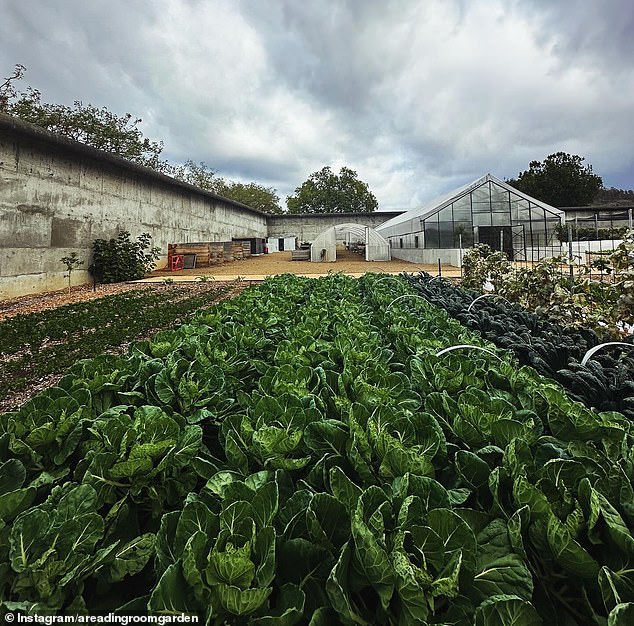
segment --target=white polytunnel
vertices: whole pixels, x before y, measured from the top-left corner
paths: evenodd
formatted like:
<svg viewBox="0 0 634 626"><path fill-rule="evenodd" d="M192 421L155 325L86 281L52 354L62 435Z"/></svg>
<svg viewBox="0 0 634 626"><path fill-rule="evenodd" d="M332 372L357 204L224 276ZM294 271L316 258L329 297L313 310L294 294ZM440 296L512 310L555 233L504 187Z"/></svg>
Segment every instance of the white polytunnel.
<svg viewBox="0 0 634 626"><path fill-rule="evenodd" d="M374 229L364 225L355 223L346 223L333 226L321 232L311 244L311 261L318 262L322 261L329 262L336 262L336 252L337 242L342 242L346 247L353 246L365 246L365 261L387 261L391 259L390 247L386 239L378 233Z"/></svg>

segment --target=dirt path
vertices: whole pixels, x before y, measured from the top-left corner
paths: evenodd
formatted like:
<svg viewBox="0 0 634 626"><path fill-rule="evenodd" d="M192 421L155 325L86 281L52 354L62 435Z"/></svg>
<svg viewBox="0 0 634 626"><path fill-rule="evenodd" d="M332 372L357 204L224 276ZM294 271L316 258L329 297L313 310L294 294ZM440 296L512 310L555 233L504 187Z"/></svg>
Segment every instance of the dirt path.
<svg viewBox="0 0 634 626"><path fill-rule="evenodd" d="M415 273L425 271L436 276L438 272L438 265L416 264L396 259L389 261L366 261L356 253L337 249L337 261L324 263L305 261L291 261L291 251L267 254L208 267L176 271L164 270L152 273L150 280L163 280L170 278L177 280L191 280L198 276L209 276L217 280L227 280L240 276L247 280L257 280L272 275L288 273L310 276L317 276L340 272L348 274L357 275L373 272L398 273L402 272ZM442 271L445 276L460 276L459 268L443 266Z"/></svg>

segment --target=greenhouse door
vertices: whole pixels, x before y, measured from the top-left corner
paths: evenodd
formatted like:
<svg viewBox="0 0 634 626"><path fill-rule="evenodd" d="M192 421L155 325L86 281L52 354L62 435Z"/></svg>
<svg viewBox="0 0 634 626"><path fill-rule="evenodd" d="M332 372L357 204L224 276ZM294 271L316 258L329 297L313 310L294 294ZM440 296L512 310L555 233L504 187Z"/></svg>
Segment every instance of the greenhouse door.
<svg viewBox="0 0 634 626"><path fill-rule="evenodd" d="M520 224L511 227L513 255L510 260L521 261L526 261L525 235L524 224Z"/></svg>
<svg viewBox="0 0 634 626"><path fill-rule="evenodd" d="M478 232L479 238L479 243L489 245L493 250L505 252L510 260L514 260L514 251L511 226L479 226Z"/></svg>

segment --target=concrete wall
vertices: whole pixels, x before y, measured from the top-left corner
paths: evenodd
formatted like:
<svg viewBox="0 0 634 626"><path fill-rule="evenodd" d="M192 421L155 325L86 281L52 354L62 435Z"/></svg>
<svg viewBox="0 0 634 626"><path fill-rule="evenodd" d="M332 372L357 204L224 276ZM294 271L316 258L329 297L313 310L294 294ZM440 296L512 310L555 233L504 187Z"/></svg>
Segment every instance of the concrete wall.
<svg viewBox="0 0 634 626"><path fill-rule="evenodd" d="M439 257L441 264L462 267L462 257L465 253L459 249L442 249L402 248L393 246L391 249L391 255L393 259L398 259L410 262L416 264L430 264L437 265Z"/></svg>
<svg viewBox="0 0 634 626"><path fill-rule="evenodd" d="M290 235L297 236L300 243L314 241L319 234L330 227L340 224L349 223L357 223L374 228L392 218L404 211L395 212L355 213L327 214L294 214L270 215L268 219L268 236L275 237Z"/></svg>
<svg viewBox="0 0 634 626"><path fill-rule="evenodd" d="M153 245L159 246L166 260L168 243L203 241L228 241L235 237L267 237L267 216L263 213L180 182L117 157L50 133L0 113L0 299L66 287L65 268L59 259L75 251L88 267L93 239L115 237L119 230L128 230L134 238L145 231L151 234ZM74 285L91 280L87 270L73 272Z"/></svg>

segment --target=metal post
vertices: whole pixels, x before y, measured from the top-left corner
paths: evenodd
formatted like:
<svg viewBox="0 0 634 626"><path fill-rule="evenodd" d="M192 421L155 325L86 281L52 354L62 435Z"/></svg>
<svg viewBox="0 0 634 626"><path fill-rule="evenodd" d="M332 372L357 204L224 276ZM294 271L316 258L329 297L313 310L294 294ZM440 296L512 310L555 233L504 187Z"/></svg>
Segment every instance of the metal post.
<svg viewBox="0 0 634 626"><path fill-rule="evenodd" d="M571 292L574 287L574 272L572 263L573 257L572 227L569 223L568 226L568 237L569 259L569 279Z"/></svg>
<svg viewBox="0 0 634 626"><path fill-rule="evenodd" d="M628 212L628 226L630 230L632 229L633 225L633 211L631 207Z"/></svg>
<svg viewBox="0 0 634 626"><path fill-rule="evenodd" d="M463 267L462 269L463 261L463 252L462 237L462 233L459 233L459 240L460 268L460 272L461 280L463 277Z"/></svg>
<svg viewBox="0 0 634 626"><path fill-rule="evenodd" d="M441 258L438 258L438 276L441 277L442 277L441 260Z"/></svg>
<svg viewBox="0 0 634 626"><path fill-rule="evenodd" d="M500 252L503 252L504 250L503 246L504 242L504 232L502 228L500 231Z"/></svg>

